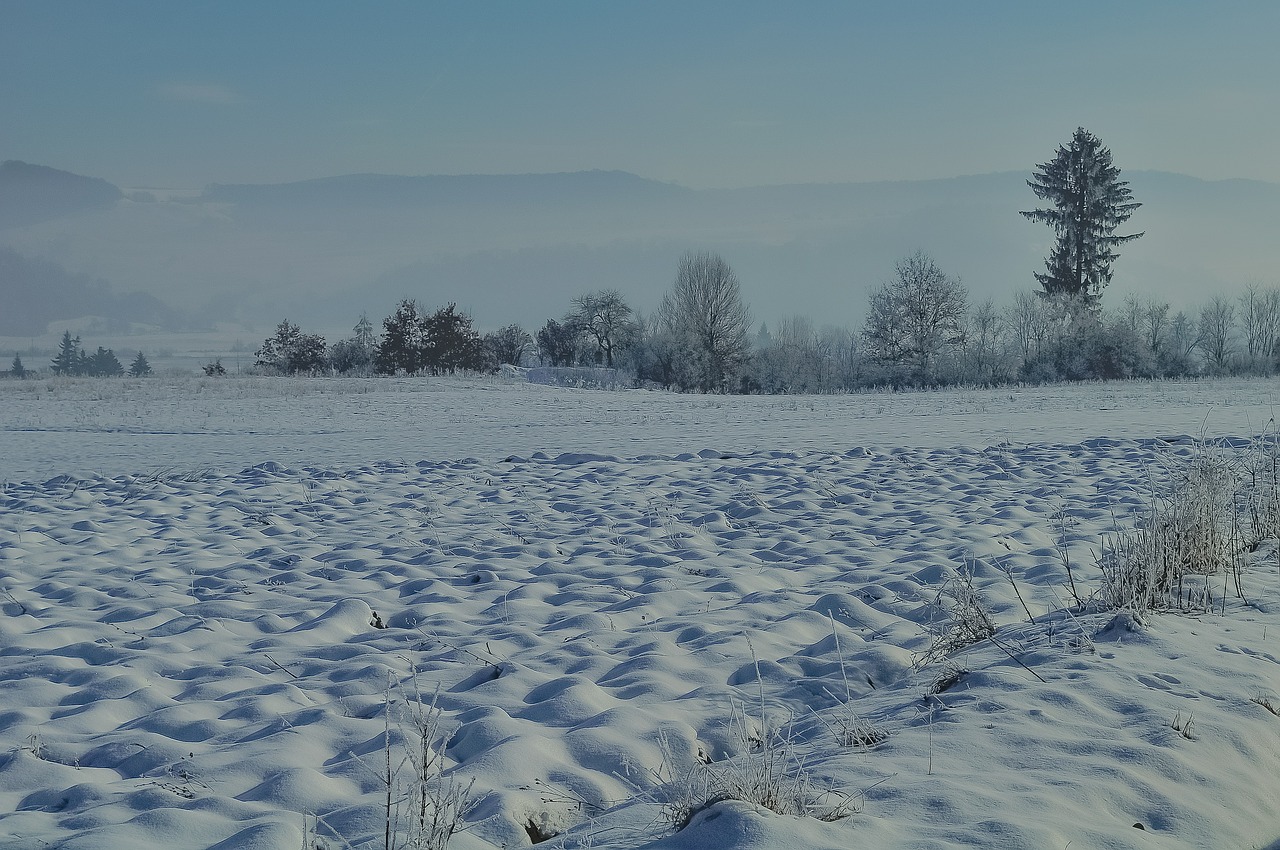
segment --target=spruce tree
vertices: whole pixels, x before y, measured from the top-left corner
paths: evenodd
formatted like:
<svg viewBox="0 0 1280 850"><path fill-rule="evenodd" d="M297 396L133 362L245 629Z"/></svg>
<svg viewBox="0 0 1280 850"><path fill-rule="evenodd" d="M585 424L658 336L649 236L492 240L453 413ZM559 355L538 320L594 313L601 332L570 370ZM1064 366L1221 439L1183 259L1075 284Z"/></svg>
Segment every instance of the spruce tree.
<svg viewBox="0 0 1280 850"><path fill-rule="evenodd" d="M1063 296L1091 307L1097 306L1102 290L1112 278L1112 264L1118 256L1115 247L1141 237L1143 233L1116 235L1115 230L1141 205L1134 201L1127 182L1119 180L1120 170L1112 164L1111 152L1101 141L1083 128L1078 128L1067 145L1059 147L1053 160L1039 165L1028 185L1039 199L1049 201L1053 207L1020 212L1029 219L1047 224L1054 230L1056 241L1043 273L1034 274L1045 296Z"/></svg>
<svg viewBox="0 0 1280 850"><path fill-rule="evenodd" d="M98 377L119 377L125 375L125 370L112 350L99 346L95 354L89 358L88 374Z"/></svg>
<svg viewBox="0 0 1280 850"><path fill-rule="evenodd" d="M21 379L25 377L27 373L21 359L20 354L15 352L10 372L13 377Z"/></svg>
<svg viewBox="0 0 1280 850"><path fill-rule="evenodd" d="M73 338L69 330L63 334L59 347L59 351L51 363L52 370L56 375L67 376L79 373L82 352L79 349L80 341L78 337Z"/></svg>
<svg viewBox="0 0 1280 850"><path fill-rule="evenodd" d="M133 362L131 363L128 374L132 377L143 377L152 375L153 371L143 352L139 350Z"/></svg>

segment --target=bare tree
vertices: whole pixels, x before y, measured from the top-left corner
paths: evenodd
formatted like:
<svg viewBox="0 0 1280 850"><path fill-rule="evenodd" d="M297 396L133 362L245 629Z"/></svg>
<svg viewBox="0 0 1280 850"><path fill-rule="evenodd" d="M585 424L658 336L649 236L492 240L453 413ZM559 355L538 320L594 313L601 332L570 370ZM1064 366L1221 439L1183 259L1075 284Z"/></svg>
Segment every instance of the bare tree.
<svg viewBox="0 0 1280 850"><path fill-rule="evenodd" d="M1234 352L1234 339L1236 319L1235 306L1227 297L1220 295L1215 297L1201 310L1199 322L1199 342L1207 363L1211 370L1219 373L1226 372Z"/></svg>
<svg viewBox="0 0 1280 850"><path fill-rule="evenodd" d="M1164 355L1166 346L1166 339L1169 328L1170 305L1165 302L1148 301L1145 305L1142 320L1142 329L1147 345L1153 354L1158 358Z"/></svg>
<svg viewBox="0 0 1280 850"><path fill-rule="evenodd" d="M1274 288L1263 291L1253 283L1240 298L1240 318L1246 349L1251 365L1268 368L1276 352L1277 340L1280 335L1280 291Z"/></svg>
<svg viewBox="0 0 1280 850"><path fill-rule="evenodd" d="M870 348L881 360L906 365L913 369L916 380L926 383L932 381L935 362L940 354L963 343L967 310L967 292L958 279L947 276L927 254L917 252L897 263L894 278L872 294L864 335Z"/></svg>
<svg viewBox="0 0 1280 850"><path fill-rule="evenodd" d="M1196 322L1184 312L1179 311L1169 323L1168 340L1161 358L1163 373L1168 376L1186 375L1192 372L1192 353L1202 345Z"/></svg>
<svg viewBox="0 0 1280 850"><path fill-rule="evenodd" d="M664 298L658 313L659 323L674 341L680 358L677 364L677 382L682 388L708 392L726 392L733 388L749 356L748 330L750 325L749 309L741 297L738 278L726 261L715 253L686 253L680 260L675 282Z"/></svg>
<svg viewBox="0 0 1280 850"><path fill-rule="evenodd" d="M533 341L529 334L518 325L513 324L485 335L484 340L485 346L498 365L509 364L516 366L522 365L525 353L532 347Z"/></svg>
<svg viewBox="0 0 1280 850"><path fill-rule="evenodd" d="M614 366L615 353L634 339L636 328L632 310L619 291L611 289L586 294L573 299L573 309L566 318L566 324L571 324L595 341L597 349L597 361L610 368Z"/></svg>
<svg viewBox="0 0 1280 850"><path fill-rule="evenodd" d="M967 374L964 380L972 380L980 384L990 384L999 381L1005 374L1004 362L1006 355L1006 331L1004 319L996 309L993 301L989 299L976 307L968 320L968 328L964 336L963 351Z"/></svg>
<svg viewBox="0 0 1280 850"><path fill-rule="evenodd" d="M1014 304L1009 308L1006 321L1015 344L1025 366L1032 360L1040 355L1049 341L1054 323L1050 306L1044 298L1027 291L1020 291L1015 294Z"/></svg>

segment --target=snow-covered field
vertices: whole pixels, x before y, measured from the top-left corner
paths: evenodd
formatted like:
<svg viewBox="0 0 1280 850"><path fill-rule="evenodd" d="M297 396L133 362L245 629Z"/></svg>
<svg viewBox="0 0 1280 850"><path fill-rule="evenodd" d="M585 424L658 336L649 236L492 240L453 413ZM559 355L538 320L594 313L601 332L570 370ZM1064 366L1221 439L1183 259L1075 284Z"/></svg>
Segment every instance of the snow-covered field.
<svg viewBox="0 0 1280 850"><path fill-rule="evenodd" d="M474 783L456 848L520 847L554 833L543 846L612 848L845 847L1269 847L1280 835L1280 719L1261 703L1280 707L1280 575L1274 544L1265 542L1224 613L1155 616L1144 628L1105 612L1070 611L1064 545L1083 593L1099 584L1095 556L1103 534L1133 525L1160 473L1195 451L1192 437L1251 436L1267 429L1276 393L1272 382L1142 383L838 397L732 398L567 390L504 382L240 379L0 382L0 847L301 849L305 827L327 848L384 846L387 681L395 719L418 690L442 710L445 778ZM678 832L669 816L686 780L734 782L765 764L768 778L811 806L808 815L775 814L735 800L712 804ZM996 620L997 637L930 661L940 590L966 569ZM390 748L398 765L403 727L392 723Z"/></svg>

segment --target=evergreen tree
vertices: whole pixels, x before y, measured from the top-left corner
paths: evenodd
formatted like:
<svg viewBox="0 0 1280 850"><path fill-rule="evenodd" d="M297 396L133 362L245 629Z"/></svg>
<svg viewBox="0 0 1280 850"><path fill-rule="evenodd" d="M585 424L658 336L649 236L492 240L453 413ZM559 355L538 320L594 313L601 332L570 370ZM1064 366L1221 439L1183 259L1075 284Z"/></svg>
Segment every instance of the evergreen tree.
<svg viewBox="0 0 1280 850"><path fill-rule="evenodd" d="M1144 234L1115 235L1116 230L1141 204L1134 202L1127 182L1119 180L1120 170L1112 164L1112 154L1101 141L1083 128L1078 128L1068 145L1059 147L1053 160L1039 165L1028 185L1039 199L1049 201L1053 207L1020 212L1029 219L1047 224L1054 230L1056 242L1046 262L1046 271L1035 275L1046 296L1063 296L1091 307L1096 306L1102 290L1112 278L1111 265L1118 256L1115 247L1140 237Z"/></svg>
<svg viewBox="0 0 1280 850"><path fill-rule="evenodd" d="M139 350L127 373L132 377L143 377L152 375L153 371L143 352Z"/></svg>
<svg viewBox="0 0 1280 850"><path fill-rule="evenodd" d="M112 350L99 346L95 354L89 358L88 374L98 377L119 377L124 375L125 371Z"/></svg>
<svg viewBox="0 0 1280 850"><path fill-rule="evenodd" d="M403 299L397 307L396 312L383 320L384 334L374 356L374 368L377 373L393 375L402 370L411 375L424 369L425 339L425 317L419 313L416 303L413 299Z"/></svg>
<svg viewBox="0 0 1280 850"><path fill-rule="evenodd" d="M360 319L354 329L354 338L356 343L372 357L372 353L376 347L377 342L373 331L373 327L366 314L362 312Z"/></svg>
<svg viewBox="0 0 1280 850"><path fill-rule="evenodd" d="M471 318L464 313L458 312L453 302L425 319L424 326L425 347L423 362L435 375L460 371L482 371L486 361L483 341L478 332L474 330Z"/></svg>
<svg viewBox="0 0 1280 850"><path fill-rule="evenodd" d="M64 331L59 347L59 352L52 361L51 368L55 375L65 376L79 374L82 353L80 349L80 341L78 337L73 338L69 330Z"/></svg>
<svg viewBox="0 0 1280 850"><path fill-rule="evenodd" d="M19 354L15 352L10 373L13 377L21 379L25 377L27 373Z"/></svg>

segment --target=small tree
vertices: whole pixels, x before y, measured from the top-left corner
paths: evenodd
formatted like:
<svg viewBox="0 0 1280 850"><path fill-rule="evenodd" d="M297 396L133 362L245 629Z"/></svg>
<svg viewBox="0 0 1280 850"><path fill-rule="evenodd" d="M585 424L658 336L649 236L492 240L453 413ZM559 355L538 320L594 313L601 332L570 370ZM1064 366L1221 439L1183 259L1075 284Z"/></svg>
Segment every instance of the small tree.
<svg viewBox="0 0 1280 850"><path fill-rule="evenodd" d="M211 377L222 376L226 374L226 370L218 357L213 363L205 364L202 368L205 375Z"/></svg>
<svg viewBox="0 0 1280 850"><path fill-rule="evenodd" d="M130 376L135 378L149 376L153 374L153 370L143 352L139 350L135 358L130 365L128 372Z"/></svg>
<svg viewBox="0 0 1280 850"><path fill-rule="evenodd" d="M15 352L14 358L11 365L10 374L14 377L20 379L25 378L27 371L23 364L19 353Z"/></svg>
<svg viewBox="0 0 1280 850"><path fill-rule="evenodd" d="M864 327L864 336L871 352L883 362L907 366L916 382L927 383L933 381L935 364L941 353L958 347L964 342L967 311L967 293L959 280L946 275L927 254L919 251L897 263L894 277L872 295L869 314Z"/></svg>
<svg viewBox="0 0 1280 850"><path fill-rule="evenodd" d="M532 344L532 337L519 326L513 324L486 335L484 339L485 346L492 358L498 365L507 364L518 366L522 365L525 353Z"/></svg>
<svg viewBox="0 0 1280 850"><path fill-rule="evenodd" d="M1034 274L1046 295L1063 295L1096 307L1102 290L1111 280L1113 263L1119 256L1115 248L1144 234L1116 235L1115 230L1141 205L1134 201L1127 182L1119 180L1120 170L1113 165L1111 153L1096 136L1079 127L1067 145L1059 147L1053 160L1039 165L1028 185L1038 199L1050 201L1052 207L1021 212L1028 219L1047 224L1053 229L1056 242L1046 262L1046 272Z"/></svg>

